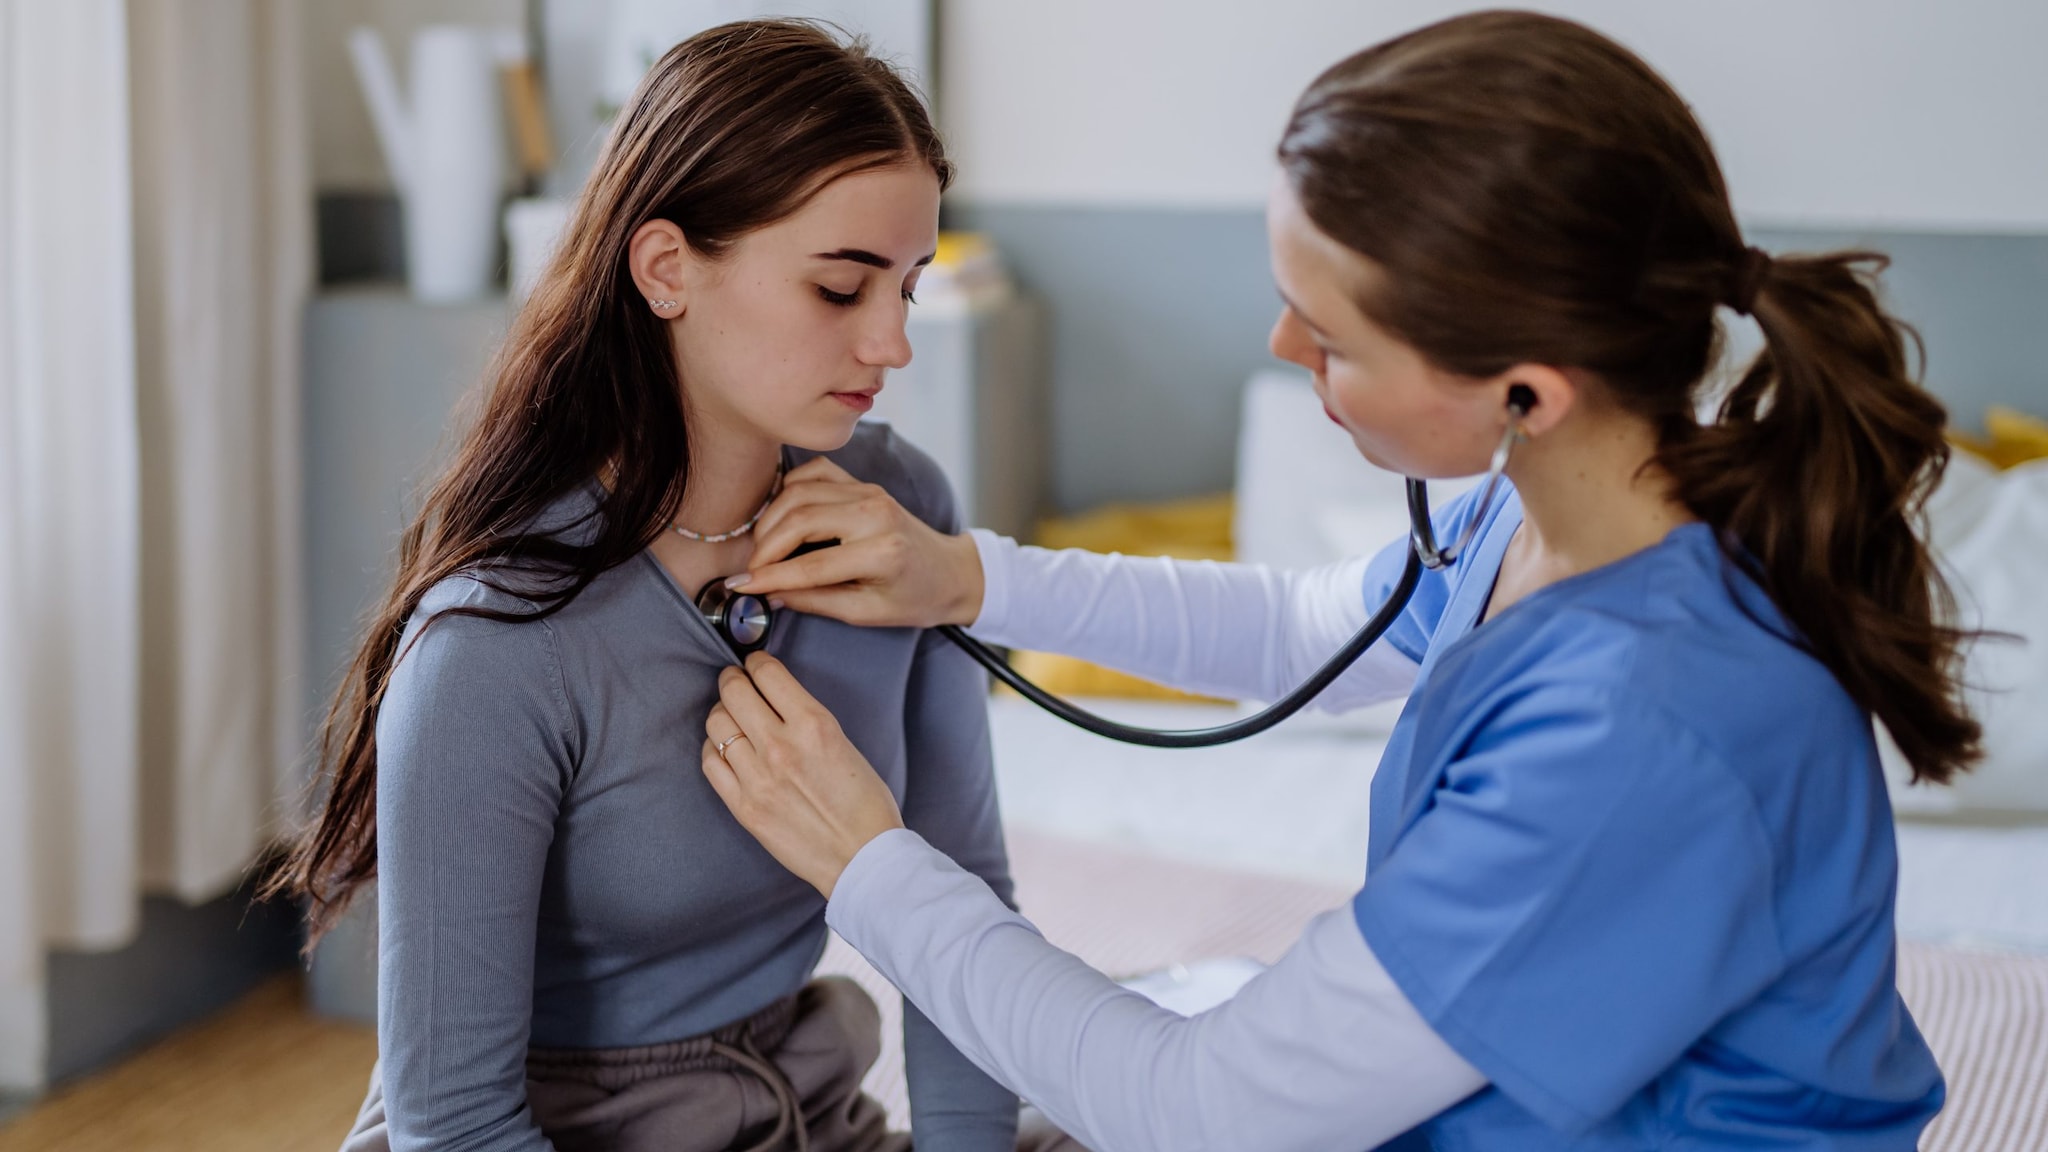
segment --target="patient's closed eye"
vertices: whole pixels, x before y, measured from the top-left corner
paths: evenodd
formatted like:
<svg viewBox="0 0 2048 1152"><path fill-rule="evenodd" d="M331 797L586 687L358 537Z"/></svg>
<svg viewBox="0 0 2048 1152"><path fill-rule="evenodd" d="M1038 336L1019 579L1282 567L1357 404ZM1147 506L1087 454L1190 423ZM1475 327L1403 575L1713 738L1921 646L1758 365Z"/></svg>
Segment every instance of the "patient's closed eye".
<svg viewBox="0 0 2048 1152"><path fill-rule="evenodd" d="M859 304L863 292L857 289L849 294L835 291L822 285L816 287L820 295L825 301L836 306L849 307ZM902 298L911 303L916 303L913 292L906 288L901 293Z"/></svg>

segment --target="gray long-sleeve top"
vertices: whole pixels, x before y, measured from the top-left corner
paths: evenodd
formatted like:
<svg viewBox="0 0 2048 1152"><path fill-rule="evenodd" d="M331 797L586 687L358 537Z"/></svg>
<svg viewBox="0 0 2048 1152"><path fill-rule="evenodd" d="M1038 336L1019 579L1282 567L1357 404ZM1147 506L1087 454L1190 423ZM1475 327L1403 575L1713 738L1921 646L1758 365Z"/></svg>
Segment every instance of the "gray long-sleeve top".
<svg viewBox="0 0 2048 1152"><path fill-rule="evenodd" d="M649 553L604 574L555 617L520 625L446 616L413 638L436 611L459 604L523 610L531 606L465 577L432 588L412 621L379 718L378 838L382 1079L393 1150L533 1152L551 1147L526 1107L523 1064L528 1047L628 1047L696 1036L754 1013L803 985L825 947L824 901L769 856L733 819L700 773L700 749L720 670L736 662L685 593ZM983 673L936 632L864 628L783 612L767 646L823 702L897 796L907 825L1011 899L993 782ZM1017 1098L970 1065L920 1013L906 1003L904 1035L915 1139L921 1152L1012 1149ZM932 461L879 424L864 424L832 459L940 529L958 530L952 491ZM566 521L595 498L581 490L556 507Z"/></svg>

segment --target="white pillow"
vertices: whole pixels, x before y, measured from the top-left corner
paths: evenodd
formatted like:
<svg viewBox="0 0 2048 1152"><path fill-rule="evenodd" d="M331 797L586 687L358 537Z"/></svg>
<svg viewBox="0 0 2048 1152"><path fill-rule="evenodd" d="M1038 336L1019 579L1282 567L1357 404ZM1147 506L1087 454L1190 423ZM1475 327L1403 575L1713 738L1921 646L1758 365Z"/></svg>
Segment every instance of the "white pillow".
<svg viewBox="0 0 2048 1152"><path fill-rule="evenodd" d="M1346 432L1328 419L1304 375L1273 369L1253 375L1244 389L1238 453L1234 534L1237 559L1284 569L1308 568L1345 557L1323 528L1326 514L1404 517L1400 479L1362 459ZM1395 537L1391 536L1350 551L1373 551Z"/></svg>
<svg viewBox="0 0 2048 1152"><path fill-rule="evenodd" d="M1283 569L1304 569L1362 554L1374 554L1409 531L1403 478L1369 463L1358 452L1347 433L1328 418L1304 375L1277 369L1254 374L1243 393L1234 530L1236 559ZM1308 710L1287 722L1290 730L1349 731L1370 736L1384 736L1399 714L1400 700L1338 716ZM1431 499L1438 506L1475 483L1477 478L1431 483Z"/></svg>
<svg viewBox="0 0 2048 1152"><path fill-rule="evenodd" d="M1968 810L2048 813L2048 597L2042 596L2042 568L2048 564L2048 461L2031 462L2001 473L1973 458L1958 453L1928 504L1929 536L1957 598L1961 622L1968 627L2010 634L2011 638L1988 637L1970 644L1966 656L1967 702L1984 727L1984 762L1947 788L1905 787L1909 769L1887 739L1882 744L1896 808L1906 812Z"/></svg>
<svg viewBox="0 0 2048 1152"><path fill-rule="evenodd" d="M1364 460L1344 430L1329 420L1305 376L1278 369L1254 374L1244 390L1239 444L1234 534L1238 560L1286 569L1305 568L1352 556L1375 553L1409 532L1403 479ZM1438 508L1479 481L1474 477L1429 482L1431 503Z"/></svg>

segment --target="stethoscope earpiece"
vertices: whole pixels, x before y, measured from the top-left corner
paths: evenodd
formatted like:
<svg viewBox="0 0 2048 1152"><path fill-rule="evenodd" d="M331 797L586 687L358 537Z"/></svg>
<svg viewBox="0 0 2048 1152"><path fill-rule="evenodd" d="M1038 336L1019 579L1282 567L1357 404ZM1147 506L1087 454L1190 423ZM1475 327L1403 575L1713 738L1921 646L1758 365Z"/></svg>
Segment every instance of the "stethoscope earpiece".
<svg viewBox="0 0 2048 1152"><path fill-rule="evenodd" d="M728 588L722 580L716 580L702 588L695 598L696 606L713 628L739 656L743 657L765 646L774 621L774 611L765 599Z"/></svg>

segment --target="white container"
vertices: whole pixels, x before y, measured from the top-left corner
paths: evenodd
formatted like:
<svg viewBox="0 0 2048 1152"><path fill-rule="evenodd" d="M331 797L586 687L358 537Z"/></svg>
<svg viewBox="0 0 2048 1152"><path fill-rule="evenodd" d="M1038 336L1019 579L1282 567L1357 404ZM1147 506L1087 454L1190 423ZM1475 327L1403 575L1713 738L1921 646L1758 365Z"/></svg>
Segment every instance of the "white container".
<svg viewBox="0 0 2048 1152"><path fill-rule="evenodd" d="M498 252L498 206L505 187L506 145L498 70L507 36L503 30L465 25L432 25L419 30L412 43L409 104L401 95L382 42L373 31L359 27L350 38L351 51L404 211L408 283L415 298L446 303L488 295L494 286Z"/></svg>
<svg viewBox="0 0 2048 1152"><path fill-rule="evenodd" d="M508 285L513 303L518 306L529 295L552 256L562 233L567 226L571 201L548 198L522 198L511 201L506 207L504 221L508 258Z"/></svg>

